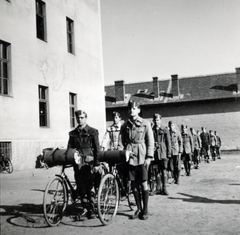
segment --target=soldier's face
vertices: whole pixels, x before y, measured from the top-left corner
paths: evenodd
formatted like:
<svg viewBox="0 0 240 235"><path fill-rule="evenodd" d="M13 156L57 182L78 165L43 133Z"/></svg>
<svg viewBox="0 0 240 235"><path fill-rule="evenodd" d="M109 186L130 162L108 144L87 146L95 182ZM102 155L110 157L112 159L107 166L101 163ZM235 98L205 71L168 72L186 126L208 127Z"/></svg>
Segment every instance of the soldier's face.
<svg viewBox="0 0 240 235"><path fill-rule="evenodd" d="M132 106L130 110L129 108L130 115L133 117L135 117L139 115L140 111L140 109L138 107L134 106L133 108Z"/></svg>
<svg viewBox="0 0 240 235"><path fill-rule="evenodd" d="M121 119L119 116L115 116L113 120L115 124L119 123Z"/></svg>
<svg viewBox="0 0 240 235"><path fill-rule="evenodd" d="M159 127L160 125L161 127L161 119L158 117L154 119L154 124Z"/></svg>
<svg viewBox="0 0 240 235"><path fill-rule="evenodd" d="M86 114L82 114L77 116L77 121L80 126L84 126L86 123L87 119L85 115Z"/></svg>

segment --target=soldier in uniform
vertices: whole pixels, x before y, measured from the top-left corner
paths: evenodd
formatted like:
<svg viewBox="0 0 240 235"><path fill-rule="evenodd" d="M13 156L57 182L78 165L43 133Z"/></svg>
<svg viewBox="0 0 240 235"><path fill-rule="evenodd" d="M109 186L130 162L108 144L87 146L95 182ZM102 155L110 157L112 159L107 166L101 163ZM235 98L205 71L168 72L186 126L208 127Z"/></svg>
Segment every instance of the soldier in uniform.
<svg viewBox="0 0 240 235"><path fill-rule="evenodd" d="M197 169L199 168L199 159L200 155L201 143L200 137L196 132L194 128L190 128L190 131L192 135L193 143L194 152L193 153L193 157L192 161L193 159L194 168Z"/></svg>
<svg viewBox="0 0 240 235"><path fill-rule="evenodd" d="M220 136L218 135L217 131L214 131L214 133L216 137L216 157L219 159L221 159L220 154L221 140Z"/></svg>
<svg viewBox="0 0 240 235"><path fill-rule="evenodd" d="M101 150L118 150L118 146L120 131L123 121L121 120L121 116L119 112L114 111L112 114L113 122L113 124L109 127L108 127L106 132L105 133L102 141L100 146ZM126 190L128 179L128 165L127 163L123 163L121 164L117 164L116 168L117 168L119 174L122 178L123 182L123 186L124 186ZM120 193L124 193L124 189L123 191Z"/></svg>
<svg viewBox="0 0 240 235"><path fill-rule="evenodd" d="M93 173L98 171L99 165L98 157L99 149L99 135L97 130L87 125L87 115L85 111L79 110L75 112L75 114L78 125L75 129L69 132L68 148L74 148L79 151L80 154L83 158L87 156L92 156L93 160L93 170L89 164L78 165L74 165L74 176L76 181L77 187L77 192L81 199L81 202L84 209L81 217L86 216L90 219L95 218L94 207L94 183L97 184L100 182L100 175L97 173Z"/></svg>
<svg viewBox="0 0 240 235"><path fill-rule="evenodd" d="M216 145L217 141L216 136L215 136L213 131L211 130L209 131L210 141L210 150L213 162L214 161L216 160Z"/></svg>
<svg viewBox="0 0 240 235"><path fill-rule="evenodd" d="M119 143L119 149L130 150L131 154L129 161L129 177L137 207L137 209L130 219L134 219L139 218L144 220L148 219L148 201L149 197L148 182L148 169L150 162L153 158L154 144L154 139L152 130L150 122L146 120L139 116L141 109L139 103L134 101L129 101L128 106L129 111L130 115L128 121L123 124L120 132Z"/></svg>
<svg viewBox="0 0 240 235"><path fill-rule="evenodd" d="M202 133L200 135L201 140L202 144L202 149L201 149L203 157L204 155L204 159L207 163L211 163L209 161L209 154L210 138L209 133L207 132L205 127L202 127Z"/></svg>
<svg viewBox="0 0 240 235"><path fill-rule="evenodd" d="M157 183L156 190L152 192L151 193L150 195L160 194L164 195L168 195L169 194L166 187L167 183L167 176L168 162L171 157L171 141L169 131L167 127L163 127L161 124L161 115L159 114L154 114L153 117L153 124L154 122L153 130L155 145L154 158L154 162L151 164L157 164L158 167L157 172L157 178L156 176Z"/></svg>
<svg viewBox="0 0 240 235"><path fill-rule="evenodd" d="M173 161L173 172L174 182L175 184L179 184L179 180L181 168L181 156L183 149L182 142L182 138L180 132L177 128L175 124L171 121L169 121L168 125L170 130L171 146L171 157Z"/></svg>
<svg viewBox="0 0 240 235"><path fill-rule="evenodd" d="M181 134L183 142L183 151L181 157L181 158L183 162L187 177L188 176L190 176L191 166L192 157L193 149L193 143L191 134L189 134L187 130L187 126L182 124L181 127Z"/></svg>
<svg viewBox="0 0 240 235"><path fill-rule="evenodd" d="M117 150L118 148L118 140L121 127L122 123L121 116L118 112L115 111L112 113L113 123L109 128L108 126L107 130L104 135L103 139L101 143L101 150Z"/></svg>

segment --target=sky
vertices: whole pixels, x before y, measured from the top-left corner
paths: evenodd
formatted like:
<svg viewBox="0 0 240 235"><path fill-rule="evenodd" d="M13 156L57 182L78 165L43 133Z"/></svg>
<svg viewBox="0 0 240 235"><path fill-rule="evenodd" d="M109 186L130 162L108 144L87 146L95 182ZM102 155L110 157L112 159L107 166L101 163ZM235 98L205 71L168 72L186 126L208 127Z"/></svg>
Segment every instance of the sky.
<svg viewBox="0 0 240 235"><path fill-rule="evenodd" d="M132 0L100 0L101 8L102 40L104 79L105 85L114 85L114 81L124 80L126 84L131 83L152 81L152 77L157 77L161 80L170 79L172 74L176 74L180 77L198 76L234 72L236 67L240 67L240 0Z"/></svg>

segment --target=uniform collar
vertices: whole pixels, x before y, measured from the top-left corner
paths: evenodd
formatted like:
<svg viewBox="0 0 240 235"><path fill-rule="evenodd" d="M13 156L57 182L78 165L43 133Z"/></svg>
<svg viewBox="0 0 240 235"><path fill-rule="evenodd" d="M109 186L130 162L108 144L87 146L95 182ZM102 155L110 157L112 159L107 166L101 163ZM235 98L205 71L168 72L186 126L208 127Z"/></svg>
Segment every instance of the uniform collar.
<svg viewBox="0 0 240 235"><path fill-rule="evenodd" d="M143 117L142 119L139 115L136 120L130 119L132 118L128 119L128 121L131 125L135 124L137 126L141 126L143 119Z"/></svg>
<svg viewBox="0 0 240 235"><path fill-rule="evenodd" d="M78 132L88 132L89 128L89 126L87 124L82 128L81 129L79 125L77 129L78 129Z"/></svg>

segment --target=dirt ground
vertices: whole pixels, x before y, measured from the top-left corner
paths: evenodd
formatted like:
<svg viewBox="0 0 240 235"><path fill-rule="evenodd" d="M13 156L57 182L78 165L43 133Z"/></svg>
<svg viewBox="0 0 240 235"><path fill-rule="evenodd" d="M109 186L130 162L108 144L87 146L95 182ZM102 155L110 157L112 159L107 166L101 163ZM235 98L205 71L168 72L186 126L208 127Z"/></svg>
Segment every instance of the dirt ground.
<svg viewBox="0 0 240 235"><path fill-rule="evenodd" d="M15 171L11 174L4 172L0 173L1 185L1 204L0 208L1 222L1 235L22 234L42 234L46 235L79 234L87 235L94 234L114 235L123 234L154 234L169 235L182 234L186 235L190 234L219 235L235 235L240 234L240 153L223 153L221 159L208 163L201 163L199 170L193 169L190 177L185 175L183 170L180 179L180 185L170 184L172 180L170 178L168 186L169 196L157 195L149 197L149 211L150 215L148 220L144 221L138 219L134 220L129 220L129 216L133 213L129 208L126 201L121 202L118 212L113 223L108 226L103 226L98 218L92 220L78 221L74 221L71 215L78 212L79 208L71 208L70 212L63 218L62 223L56 227L48 227L44 219L42 206L43 198L43 194L47 183L55 174L60 172L60 168L56 167L48 169L36 169L19 171ZM68 174L72 177L72 169L68 169Z"/></svg>

